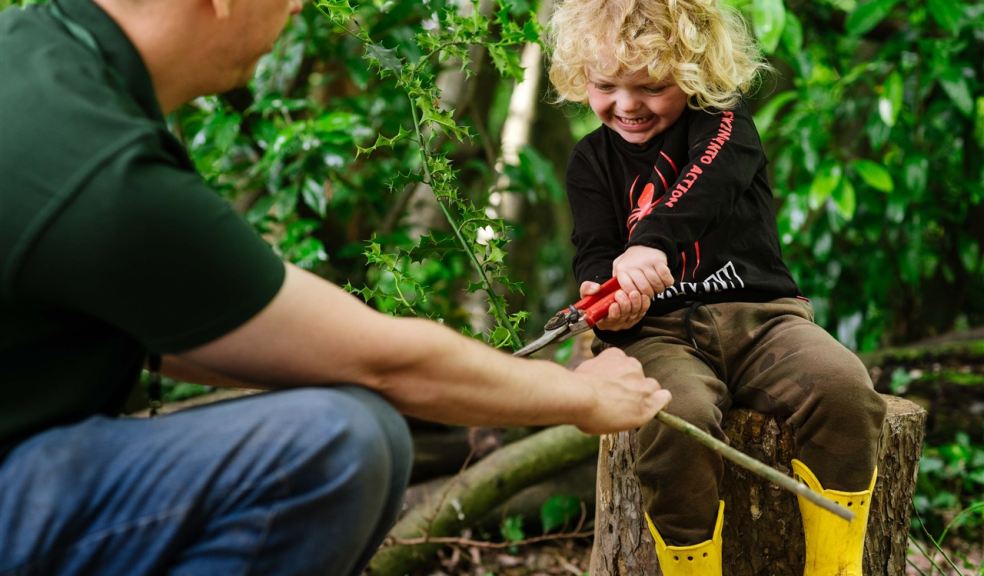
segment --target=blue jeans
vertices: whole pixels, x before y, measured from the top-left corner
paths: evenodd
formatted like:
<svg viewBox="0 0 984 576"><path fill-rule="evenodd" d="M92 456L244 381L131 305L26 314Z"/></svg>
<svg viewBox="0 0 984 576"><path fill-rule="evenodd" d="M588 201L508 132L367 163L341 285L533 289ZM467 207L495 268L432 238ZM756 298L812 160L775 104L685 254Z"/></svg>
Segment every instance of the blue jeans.
<svg viewBox="0 0 984 576"><path fill-rule="evenodd" d="M74 425L50 429L19 444L0 465L0 575L79 574L279 575L312 574L339 576L359 574L397 516L409 477L412 449L405 420L379 396L355 386L282 391L204 406L153 419L92 417Z"/></svg>

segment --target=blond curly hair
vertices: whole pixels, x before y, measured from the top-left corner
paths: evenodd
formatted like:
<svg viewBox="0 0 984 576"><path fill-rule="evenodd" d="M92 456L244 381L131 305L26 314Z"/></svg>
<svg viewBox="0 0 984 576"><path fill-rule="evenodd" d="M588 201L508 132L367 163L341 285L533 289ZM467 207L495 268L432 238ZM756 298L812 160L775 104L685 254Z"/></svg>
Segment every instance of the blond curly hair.
<svg viewBox="0 0 984 576"><path fill-rule="evenodd" d="M652 78L659 80L670 76L689 97L689 106L696 108L728 109L735 106L742 94L753 88L760 72L772 69L764 60L739 13L715 0L565 0L558 6L548 26L548 42L552 52L549 77L562 101L586 102L589 70L611 78L646 68Z"/></svg>

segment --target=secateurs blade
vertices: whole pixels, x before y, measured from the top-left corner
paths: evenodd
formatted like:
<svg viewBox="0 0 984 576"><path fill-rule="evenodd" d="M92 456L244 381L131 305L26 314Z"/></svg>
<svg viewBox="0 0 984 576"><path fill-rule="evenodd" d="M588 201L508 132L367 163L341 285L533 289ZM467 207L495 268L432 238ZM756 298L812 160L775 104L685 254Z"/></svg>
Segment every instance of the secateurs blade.
<svg viewBox="0 0 984 576"><path fill-rule="evenodd" d="M544 334L512 354L518 357L528 356L552 343L563 341L575 335L593 328L597 322L607 317L610 306L615 302L615 295L620 288L617 278L613 278L602 284L597 293L585 297L564 309L557 312L544 326Z"/></svg>

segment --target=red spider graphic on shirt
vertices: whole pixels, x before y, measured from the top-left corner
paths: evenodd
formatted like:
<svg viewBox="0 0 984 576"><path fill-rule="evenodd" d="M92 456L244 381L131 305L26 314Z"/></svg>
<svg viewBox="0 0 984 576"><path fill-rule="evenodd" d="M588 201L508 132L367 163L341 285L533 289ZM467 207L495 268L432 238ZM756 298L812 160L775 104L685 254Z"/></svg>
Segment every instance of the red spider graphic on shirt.
<svg viewBox="0 0 984 576"><path fill-rule="evenodd" d="M653 196L655 187L653 183L649 182L645 186L627 220L627 225L630 237L638 222L651 213L652 211L663 199L662 195L657 200L653 201ZM635 181L632 188L634 189Z"/></svg>
<svg viewBox="0 0 984 576"><path fill-rule="evenodd" d="M632 210L626 224L629 231L630 238L636 224L652 212L654 208L662 202L665 196L665 192L668 188L668 184L662 173L657 166L653 167L654 172L659 178L662 184L664 193L654 200L655 186L652 181L648 182L644 187L642 192L639 197L635 202L635 206ZM676 165L662 150L660 154L669 164L672 169L677 172ZM632 196L639 178L638 175L629 190L629 199L631 205L632 203Z"/></svg>

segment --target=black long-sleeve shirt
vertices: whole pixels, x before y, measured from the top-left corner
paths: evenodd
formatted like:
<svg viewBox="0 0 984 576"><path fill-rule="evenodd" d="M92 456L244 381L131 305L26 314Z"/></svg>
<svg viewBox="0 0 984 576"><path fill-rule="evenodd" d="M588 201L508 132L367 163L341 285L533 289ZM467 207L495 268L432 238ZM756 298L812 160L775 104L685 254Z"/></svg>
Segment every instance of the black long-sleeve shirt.
<svg viewBox="0 0 984 576"><path fill-rule="evenodd" d="M602 282L612 276L612 261L633 245L651 246L665 252L676 284L656 297L648 313L659 316L695 300L706 303L732 301L758 302L799 295L798 289L782 259L764 153L754 123L743 103L733 110L715 113L687 108L675 124L643 145L629 143L604 125L577 143L567 173L567 191L574 219L572 239L575 247L574 272L578 283L588 280Z"/></svg>

